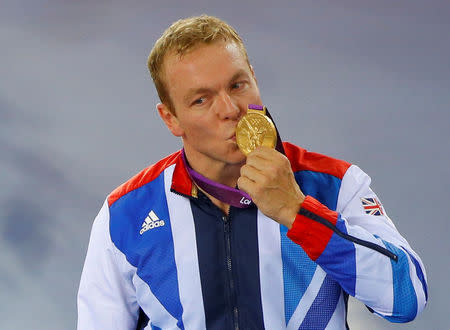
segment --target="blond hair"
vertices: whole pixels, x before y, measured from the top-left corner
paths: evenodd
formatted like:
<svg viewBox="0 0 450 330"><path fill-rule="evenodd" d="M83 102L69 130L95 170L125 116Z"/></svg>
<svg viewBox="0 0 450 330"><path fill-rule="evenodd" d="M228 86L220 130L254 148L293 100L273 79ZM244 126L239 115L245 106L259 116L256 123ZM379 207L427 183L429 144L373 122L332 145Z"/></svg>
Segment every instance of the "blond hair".
<svg viewBox="0 0 450 330"><path fill-rule="evenodd" d="M235 30L228 24L222 20L216 17L206 15L202 15L179 20L173 23L170 27L166 29L162 35L156 42L148 58L147 64L160 99L173 113L175 110L166 85L163 79L163 67L165 56L169 53L174 53L180 56L180 57L200 45L208 45L218 41L231 42L235 43L239 48L244 56L249 66L250 66L247 53L245 47L241 38Z"/></svg>

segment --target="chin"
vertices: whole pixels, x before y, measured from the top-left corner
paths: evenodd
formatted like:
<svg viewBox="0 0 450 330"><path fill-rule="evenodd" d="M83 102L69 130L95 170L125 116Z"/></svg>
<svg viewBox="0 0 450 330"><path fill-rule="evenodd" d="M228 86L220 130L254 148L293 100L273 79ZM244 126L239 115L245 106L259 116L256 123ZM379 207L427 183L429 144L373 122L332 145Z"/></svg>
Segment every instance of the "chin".
<svg viewBox="0 0 450 330"><path fill-rule="evenodd" d="M245 164L246 160L246 156L238 149L229 156L231 157L228 157L227 162L228 163L231 165L236 165Z"/></svg>
<svg viewBox="0 0 450 330"><path fill-rule="evenodd" d="M230 165L235 166L240 165L244 165L246 161L246 157L235 144L232 145L229 145L224 148L219 146L214 150L208 150L208 152L203 152L203 154L212 160L218 161Z"/></svg>

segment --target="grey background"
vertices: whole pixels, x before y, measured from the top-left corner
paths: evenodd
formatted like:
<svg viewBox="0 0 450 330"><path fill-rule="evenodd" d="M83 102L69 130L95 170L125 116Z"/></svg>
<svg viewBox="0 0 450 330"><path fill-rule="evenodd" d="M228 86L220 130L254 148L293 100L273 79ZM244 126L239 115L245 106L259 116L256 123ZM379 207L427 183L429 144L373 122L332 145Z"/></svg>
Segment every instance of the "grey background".
<svg viewBox="0 0 450 330"><path fill-rule="evenodd" d="M449 261L448 225L450 116L450 1L349 1L176 1L112 1L0 0L0 329L74 329L76 321L76 294L92 222L107 194L116 186L144 167L178 148L180 144L164 127L155 110L158 99L146 69L146 58L155 40L170 23L179 18L204 13L216 15L230 22L243 37L256 72L264 102L272 111L283 137L304 147L356 163L373 177L373 187L399 230L422 257L428 273L430 301L424 313L415 322L404 325L393 325L370 314L357 302L351 302L349 320L352 329L448 329Z"/></svg>

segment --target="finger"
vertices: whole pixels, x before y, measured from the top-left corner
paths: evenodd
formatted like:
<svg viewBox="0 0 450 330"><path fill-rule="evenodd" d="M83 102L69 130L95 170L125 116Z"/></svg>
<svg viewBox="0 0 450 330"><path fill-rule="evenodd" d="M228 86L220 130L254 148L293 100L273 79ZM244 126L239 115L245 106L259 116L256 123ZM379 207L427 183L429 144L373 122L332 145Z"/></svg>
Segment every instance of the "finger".
<svg viewBox="0 0 450 330"><path fill-rule="evenodd" d="M241 177L238 178L237 184L239 189L242 190L247 193L251 196L253 195L255 190L256 184L255 182L246 177L241 176Z"/></svg>
<svg viewBox="0 0 450 330"><path fill-rule="evenodd" d="M260 146L248 155L247 162L248 163L257 168L260 169L264 168L266 166L270 166L273 168L280 168L291 169L291 165L287 157L283 154L274 149L268 148L269 147ZM269 163L262 163L259 159L260 159L265 161Z"/></svg>
<svg viewBox="0 0 450 330"><path fill-rule="evenodd" d="M259 146L248 155L252 155L260 157L264 159L271 160L275 157L275 158L279 156L277 155L283 155L274 149L266 146L261 146L263 145Z"/></svg>
<svg viewBox="0 0 450 330"><path fill-rule="evenodd" d="M258 155L250 155L247 157L246 164L258 170L262 171L266 168L271 164L271 161L268 160L264 158L262 158Z"/></svg>
<svg viewBox="0 0 450 330"><path fill-rule="evenodd" d="M271 160L263 159L258 156L254 156L247 159L246 165L253 167L261 172L265 176L267 176L273 179L276 179L276 176L281 175L285 172L285 166L283 163L283 159L275 160Z"/></svg>
<svg viewBox="0 0 450 330"><path fill-rule="evenodd" d="M247 164L250 164L256 168L261 169L269 165L275 166L276 167L285 166L287 159L284 155L275 150L265 147L265 149L257 149L247 156Z"/></svg>
<svg viewBox="0 0 450 330"><path fill-rule="evenodd" d="M250 165L244 165L243 167L242 165L240 172L241 176L245 177L255 182L263 182L263 181L265 178L264 174L261 171L254 167Z"/></svg>

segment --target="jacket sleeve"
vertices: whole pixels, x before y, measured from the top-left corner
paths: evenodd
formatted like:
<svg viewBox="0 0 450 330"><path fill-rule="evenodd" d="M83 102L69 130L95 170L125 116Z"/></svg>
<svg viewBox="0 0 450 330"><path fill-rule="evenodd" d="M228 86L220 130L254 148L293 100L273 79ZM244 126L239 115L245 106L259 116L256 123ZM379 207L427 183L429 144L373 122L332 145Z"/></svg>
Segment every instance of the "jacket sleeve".
<svg viewBox="0 0 450 330"><path fill-rule="evenodd" d="M373 312L392 322L407 322L413 320L423 309L427 301L427 287L426 274L421 260L408 243L399 233L385 211L374 192L370 188L370 177L356 166L351 165L341 181L336 211L332 211L311 196L307 196L288 234L289 238L301 246L312 260L316 262L341 285L346 292L364 303ZM370 207L364 208L362 199L369 201ZM372 214L365 213L372 208Z"/></svg>
<svg viewBox="0 0 450 330"><path fill-rule="evenodd" d="M99 329L135 329L139 312L135 291L132 280L133 270L126 261L125 257L115 246L111 240L109 228L109 208L106 200L93 225L90 240L80 283L77 302L78 308L78 330Z"/></svg>

